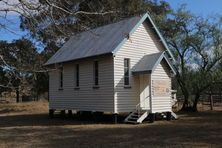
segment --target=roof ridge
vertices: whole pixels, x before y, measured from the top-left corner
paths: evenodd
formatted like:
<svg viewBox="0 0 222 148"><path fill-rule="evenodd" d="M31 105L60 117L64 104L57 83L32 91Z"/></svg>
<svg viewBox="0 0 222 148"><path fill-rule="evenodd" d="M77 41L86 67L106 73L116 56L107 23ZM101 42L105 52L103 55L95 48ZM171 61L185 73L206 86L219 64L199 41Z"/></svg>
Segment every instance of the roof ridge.
<svg viewBox="0 0 222 148"><path fill-rule="evenodd" d="M118 20L118 21L106 24L93 28L87 30L79 31L81 32L76 32L76 34L73 34L70 38L77 36L83 33L90 32L94 30L102 28L107 26L108 28L108 26L116 24L121 22L126 21L133 18L137 17L141 17L144 15L136 15L128 17Z"/></svg>
<svg viewBox="0 0 222 148"><path fill-rule="evenodd" d="M139 16L137 15L122 19L122 20L101 26L81 32L78 33L74 35L43 65L48 65L58 63L66 62L74 60L107 54L111 54L115 55L122 46L127 40L128 39L124 33L129 33L129 35L133 34L140 25L147 20L150 22L161 41L162 41L163 45L170 55L171 56L172 54L167 46L165 41L158 30L148 13L143 14L145 15L141 15ZM92 36L92 34L96 34L98 36Z"/></svg>

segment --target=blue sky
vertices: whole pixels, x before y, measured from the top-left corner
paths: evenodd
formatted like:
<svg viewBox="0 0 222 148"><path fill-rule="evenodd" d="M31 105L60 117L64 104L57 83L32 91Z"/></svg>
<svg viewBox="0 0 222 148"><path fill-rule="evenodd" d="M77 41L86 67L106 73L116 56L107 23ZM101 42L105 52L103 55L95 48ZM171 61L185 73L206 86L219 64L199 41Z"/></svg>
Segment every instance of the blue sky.
<svg viewBox="0 0 222 148"><path fill-rule="evenodd" d="M218 14L222 15L222 0L164 0L167 1L169 4L170 2L171 7L175 9L179 7L182 4L187 4L187 7L192 13L203 16L205 17L210 16L217 14Z"/></svg>
<svg viewBox="0 0 222 148"><path fill-rule="evenodd" d="M10 21L5 21L5 19L1 18L0 19L1 24L4 24L7 28L11 30L11 31L10 31L3 29L0 28L0 40L5 40L10 42L10 41L18 39L25 35L27 33L26 31L22 31L20 28L20 20L19 16L13 13L14 14L9 14L7 17L7 19ZM10 32L12 31L15 32L15 33Z"/></svg>
<svg viewBox="0 0 222 148"><path fill-rule="evenodd" d="M222 16L222 0L165 0L170 3L170 4L173 9L177 9L181 4L187 4L187 9L191 11L192 13L206 17L208 16L212 16L216 14L221 14ZM15 34L14 34L8 31L1 29L0 30L0 40L6 40L10 42L13 40L18 39L22 36L23 36L28 32L24 32L20 30L19 25L20 21L18 16L14 14L12 14L8 16L8 19L12 21L12 23L9 23L5 22L6 23L5 25L15 32L17 33ZM0 18L0 21L1 23L5 21L4 20Z"/></svg>

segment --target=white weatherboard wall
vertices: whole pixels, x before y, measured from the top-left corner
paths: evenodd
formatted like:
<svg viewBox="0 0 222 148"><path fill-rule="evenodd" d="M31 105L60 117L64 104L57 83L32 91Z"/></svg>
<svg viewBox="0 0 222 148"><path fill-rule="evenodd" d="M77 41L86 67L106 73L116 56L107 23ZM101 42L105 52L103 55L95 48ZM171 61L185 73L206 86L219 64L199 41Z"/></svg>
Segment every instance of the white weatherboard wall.
<svg viewBox="0 0 222 148"><path fill-rule="evenodd" d="M113 56L104 56L95 59L91 59L83 60L76 62L71 62L63 64L64 65L63 90L58 90L59 86L59 72L53 71L49 73L50 77L49 82L49 89L50 87L49 94L50 98L49 103L49 109L69 109L87 111L95 111L110 112L114 112L114 100L113 67ZM93 85L93 64L94 60L98 60L99 64L99 88L94 90ZM74 90L75 84L75 79L74 74L75 68L75 64L79 64L79 70L80 74L79 79L80 79L79 84L79 90Z"/></svg>
<svg viewBox="0 0 222 148"><path fill-rule="evenodd" d="M160 112L164 112L171 111L172 106L171 103L171 93L169 90L169 95L167 96L162 97L158 97L153 95L154 93L153 86L152 84L152 111L153 113ZM169 85L168 88L170 91L171 89L171 81L169 68L163 60L157 67L154 71L151 76L152 80L162 80L167 81Z"/></svg>
<svg viewBox="0 0 222 148"><path fill-rule="evenodd" d="M130 84L131 88L124 88L124 58L130 58L130 68L132 69L135 65L144 55L149 54L156 53L162 51L164 51L164 48L154 32L151 27L144 23L145 24L141 24L138 28L130 37L126 42L116 54L114 58L114 79L115 101L115 111L116 113L123 112L128 112L132 111L139 102L140 97L139 88L139 76L134 76L130 73Z"/></svg>

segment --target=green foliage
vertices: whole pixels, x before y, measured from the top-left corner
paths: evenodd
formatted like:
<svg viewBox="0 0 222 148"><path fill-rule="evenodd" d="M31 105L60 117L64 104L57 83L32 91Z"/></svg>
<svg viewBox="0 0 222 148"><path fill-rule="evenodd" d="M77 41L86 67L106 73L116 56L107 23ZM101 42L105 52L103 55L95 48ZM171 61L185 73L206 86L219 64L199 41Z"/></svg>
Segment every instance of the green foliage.
<svg viewBox="0 0 222 148"><path fill-rule="evenodd" d="M6 84L8 81L14 88L22 85L32 84L32 91L37 95L45 92L48 88L48 77L46 73L39 73L38 70L42 70L43 63L50 57L73 35L82 31L94 28L103 25L115 22L128 17L145 13L149 11L166 39L168 44L176 59L177 75L176 79L181 91L185 98L184 107L188 107L189 97L194 94L196 99L192 102L195 109L201 93L205 91L211 84L217 81L222 81L221 67L222 51L222 19L218 17L206 19L195 15L186 10L186 6L182 5L178 10L173 11L167 2L160 0L87 0L40 0L41 10L30 17L25 16L21 16L21 28L28 30L31 36L45 45L44 51L39 54L31 42L25 39L17 40L12 43L0 42L0 53L5 61L0 60L0 83Z"/></svg>
<svg viewBox="0 0 222 148"><path fill-rule="evenodd" d="M4 71L2 67L0 67L0 84L4 86L7 85L8 79L6 76L6 72ZM1 94L1 93L5 91L9 91L11 89L4 87L0 87L0 96Z"/></svg>
<svg viewBox="0 0 222 148"><path fill-rule="evenodd" d="M21 28L29 31L30 35L37 40L45 44L45 48L42 53L38 53L33 44L28 40L23 38L12 42L13 43L0 42L0 54L4 58L0 60L0 66L3 70L0 73L4 79L0 79L0 83L12 89L18 89L22 91L26 89L31 89L33 95L37 96L42 93L48 90L48 75L43 72L38 72L44 69L42 66L44 62L52 56L72 35L82 31L94 28L103 25L118 21L125 18L135 15L139 15L149 11L158 20L162 20L171 10L168 3L163 1L149 0L113 0L111 1L105 0L48 0L48 1L40 0L41 9L37 10L35 14L29 16L25 15L21 16ZM32 11L31 6L26 8ZM3 87L0 88L3 92Z"/></svg>
<svg viewBox="0 0 222 148"><path fill-rule="evenodd" d="M41 92L47 91L47 88L43 91L41 87L45 87L45 85L47 85L47 75L45 73L41 73L37 72L42 68L43 61L42 60L43 58L41 54L39 54L34 46L29 40L25 39L22 39L14 41L12 43L2 42L0 42L0 49L1 47L0 53L1 57L0 64L0 82L1 86L0 87L0 91L2 92L6 90L18 90L22 92L27 92L32 89L36 92ZM43 84L39 84L42 83L42 82L39 77L41 77L45 78L42 80L46 80Z"/></svg>
<svg viewBox="0 0 222 148"><path fill-rule="evenodd" d="M193 104L193 110L196 110L196 106L200 96L213 82L222 80L221 69L218 68L219 63L221 62L222 56L222 50L221 46L222 40L222 27L220 19L205 19L201 17L194 15L187 11L185 6L183 6L167 18L164 23L163 21L161 27L163 33L166 38L168 43L176 58L177 62L176 64L178 72L177 73L177 80L185 99L183 109L189 107L189 101L190 95L195 95L195 99L192 104Z"/></svg>
<svg viewBox="0 0 222 148"><path fill-rule="evenodd" d="M39 12L33 17L21 17L22 22L21 27L29 30L31 35L42 42L46 45L46 50L52 50L45 52L53 54L57 49L63 45L64 41L67 41L72 35L82 31L94 28L103 25L118 21L124 18L129 17L135 15L139 15L144 13L148 11L153 15L159 20L165 17L171 10L168 3L163 1L149 0L114 0L110 1L106 0L64 0L66 1L58 0L51 0L50 3L55 5L58 7L53 7L49 5L46 1L40 1L43 6L44 10ZM92 14L94 13L106 13L104 14Z"/></svg>

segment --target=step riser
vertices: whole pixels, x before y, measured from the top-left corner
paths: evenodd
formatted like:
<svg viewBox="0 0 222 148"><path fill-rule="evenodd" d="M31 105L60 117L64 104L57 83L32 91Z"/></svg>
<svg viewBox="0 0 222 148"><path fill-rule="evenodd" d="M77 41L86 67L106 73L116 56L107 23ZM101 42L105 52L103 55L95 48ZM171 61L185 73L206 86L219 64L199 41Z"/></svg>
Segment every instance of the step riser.
<svg viewBox="0 0 222 148"><path fill-rule="evenodd" d="M130 123L138 124L143 122L149 114L149 111L143 112L142 111L140 116L137 111L133 112L125 119L125 122ZM178 119L178 116L173 112L171 112L171 116L175 119ZM162 116L166 116L163 112Z"/></svg>
<svg viewBox="0 0 222 148"><path fill-rule="evenodd" d="M137 123L142 123L143 119L144 121L145 119L148 115L149 114L148 111L144 112L140 112L140 113L139 115L137 111L134 112L132 112L125 120L125 122L139 124Z"/></svg>

